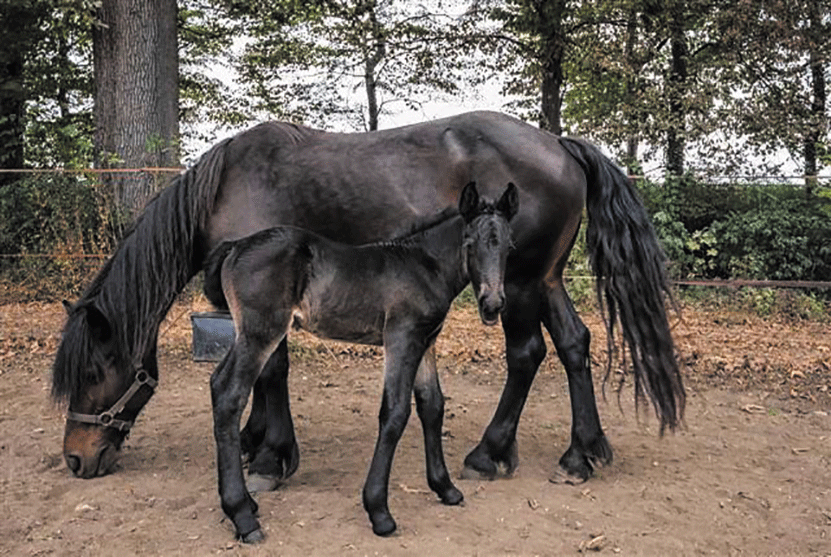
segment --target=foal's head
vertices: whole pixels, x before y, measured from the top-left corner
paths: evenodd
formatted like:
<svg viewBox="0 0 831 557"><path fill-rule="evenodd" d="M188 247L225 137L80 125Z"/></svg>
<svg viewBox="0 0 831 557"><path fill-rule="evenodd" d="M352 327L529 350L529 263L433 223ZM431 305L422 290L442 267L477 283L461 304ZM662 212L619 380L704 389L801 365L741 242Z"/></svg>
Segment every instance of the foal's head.
<svg viewBox="0 0 831 557"><path fill-rule="evenodd" d="M508 253L511 247L511 229L508 223L518 211L519 199L517 188L513 183L509 183L505 191L496 203L489 202L480 198L474 182L470 182L463 190L459 202L459 211L465 222L464 239L464 263L474 292L482 322L487 325L495 325L505 304L504 286L503 286Z"/></svg>

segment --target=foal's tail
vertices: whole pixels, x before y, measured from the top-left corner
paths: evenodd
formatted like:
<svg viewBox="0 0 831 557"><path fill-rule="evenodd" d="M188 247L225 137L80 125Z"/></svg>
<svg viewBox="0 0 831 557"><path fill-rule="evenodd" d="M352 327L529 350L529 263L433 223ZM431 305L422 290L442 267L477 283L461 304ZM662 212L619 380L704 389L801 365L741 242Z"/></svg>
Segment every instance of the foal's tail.
<svg viewBox="0 0 831 557"><path fill-rule="evenodd" d="M231 241L226 241L221 244L210 253L204 264L204 284L203 291L210 303L220 310L228 310L229 306L222 287L221 274L223 263L234 246L235 242Z"/></svg>
<svg viewBox="0 0 831 557"><path fill-rule="evenodd" d="M606 306L609 315L604 315L609 353L607 379L610 374L615 323L619 321L625 343L630 353L635 377L636 402L648 395L661 423L661 434L667 426L673 431L683 418L685 402L685 392L675 356L675 351L664 303L665 297L672 301L665 270L665 258L645 209L628 177L593 145L579 140L560 138L561 144L583 166L588 184L587 206L588 220L586 239L594 273L597 278L597 293L601 308Z"/></svg>

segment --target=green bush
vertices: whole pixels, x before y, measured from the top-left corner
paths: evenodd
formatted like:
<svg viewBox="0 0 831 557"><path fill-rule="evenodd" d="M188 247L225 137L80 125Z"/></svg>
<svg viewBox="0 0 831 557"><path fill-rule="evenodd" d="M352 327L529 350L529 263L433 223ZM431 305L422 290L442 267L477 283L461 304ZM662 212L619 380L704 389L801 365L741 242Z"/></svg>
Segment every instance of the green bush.
<svg viewBox="0 0 831 557"><path fill-rule="evenodd" d="M669 260L669 273L672 278L741 278L783 280L831 280L831 219L831 196L828 189L819 189L816 196L807 199L803 189L787 185L755 186L702 184L687 176L660 185L644 181L638 184L645 204L652 216L654 227Z"/></svg>
<svg viewBox="0 0 831 557"><path fill-rule="evenodd" d="M824 204L820 200L787 199L741 213L736 213L714 223L711 228L719 248L715 259L716 274L726 278L740 278L786 280L808 280L827 281L831 279L831 220L825 213Z"/></svg>
<svg viewBox="0 0 831 557"><path fill-rule="evenodd" d="M91 254L108 254L115 245L117 233L116 221L109 198L102 188L83 176L72 174L51 174L32 175L0 187L0 255L0 274L2 278L19 286L24 285L35 294L57 293L64 289L75 289L79 283L79 277L88 275L91 267L100 266L100 260L87 260L83 256Z"/></svg>

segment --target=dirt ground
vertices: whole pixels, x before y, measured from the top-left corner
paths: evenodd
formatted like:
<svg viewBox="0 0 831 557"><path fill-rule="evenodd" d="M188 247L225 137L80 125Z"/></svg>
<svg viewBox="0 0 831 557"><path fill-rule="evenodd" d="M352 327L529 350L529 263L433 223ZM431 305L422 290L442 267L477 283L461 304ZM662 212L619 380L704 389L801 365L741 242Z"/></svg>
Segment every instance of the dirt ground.
<svg viewBox="0 0 831 557"><path fill-rule="evenodd" d="M239 545L218 504L208 382L214 364L191 361L188 313L203 309L198 301L176 303L161 331L161 387L140 418L124 448L117 473L90 481L72 478L61 457L63 416L48 398L50 369L64 315L60 303L0 305L0 555L371 555L567 555L589 553L632 555L831 555L831 341L828 324L763 320L742 314L687 309L674 331L689 390L685 430L659 438L654 417L636 416L628 387L619 402L612 379L601 397L605 335L595 313L585 316L594 336L593 354L602 422L615 451L615 461L585 484L570 487L547 481L569 440L570 414L565 376L552 348L533 385L519 430L520 467L513 478L494 481L457 480L466 498L464 507L443 507L425 485L421 431L414 413L399 447L391 477L390 507L400 529L386 540L373 535L359 498L374 443L381 383L381 352L373 349L320 341L298 333L292 340L291 394L301 454L300 470L279 490L257 496L267 541L255 548ZM476 444L495 407L505 377L501 330L481 327L472 309L454 309L438 344L439 366L446 396L445 449L451 472L458 473L465 454Z"/></svg>

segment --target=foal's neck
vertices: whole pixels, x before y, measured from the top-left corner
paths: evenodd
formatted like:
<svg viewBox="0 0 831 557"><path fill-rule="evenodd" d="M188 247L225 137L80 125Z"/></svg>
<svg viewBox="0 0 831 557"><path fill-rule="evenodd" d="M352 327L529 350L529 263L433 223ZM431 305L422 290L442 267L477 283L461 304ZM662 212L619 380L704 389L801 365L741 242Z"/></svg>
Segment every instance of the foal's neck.
<svg viewBox="0 0 831 557"><path fill-rule="evenodd" d="M463 290L469 280L463 260L463 249L462 245L465 223L461 216L456 215L418 234L416 238L412 238L409 246L420 251L434 263L437 274L435 278L443 281L451 291L450 293L453 298Z"/></svg>

